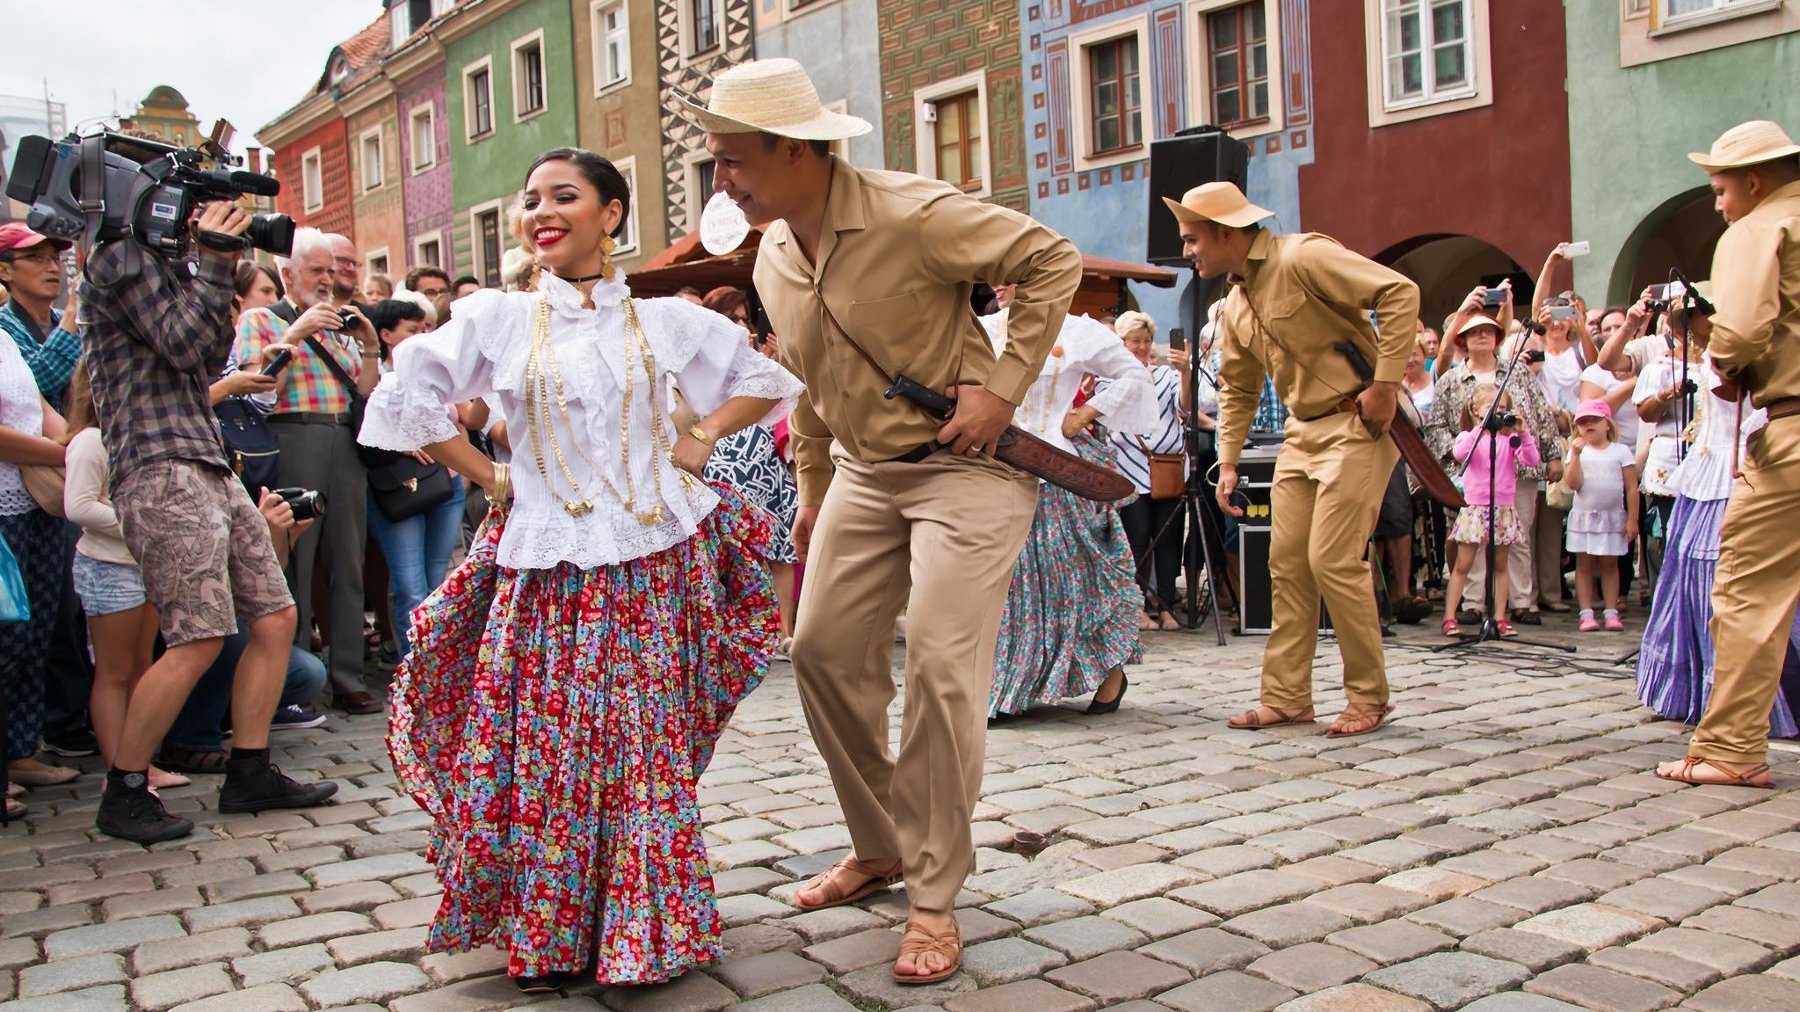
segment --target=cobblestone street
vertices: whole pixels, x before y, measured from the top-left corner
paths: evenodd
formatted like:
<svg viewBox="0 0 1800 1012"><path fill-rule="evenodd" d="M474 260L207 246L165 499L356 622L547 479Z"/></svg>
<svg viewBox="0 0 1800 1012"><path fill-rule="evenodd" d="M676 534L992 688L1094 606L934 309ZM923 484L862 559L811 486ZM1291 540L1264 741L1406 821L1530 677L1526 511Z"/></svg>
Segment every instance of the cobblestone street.
<svg viewBox="0 0 1800 1012"><path fill-rule="evenodd" d="M1782 789L1686 788L1651 777L1653 763L1681 754L1687 729L1648 718L1623 667L1607 666L1635 637L1585 636L1579 661L1486 645L1445 657L1425 652L1437 639L1414 627L1390 644L1396 722L1374 735L1335 742L1318 733L1343 700L1336 687L1320 694L1320 726L1261 733L1228 730L1223 719L1254 701L1260 637L1217 648L1207 634L1153 634L1120 713L1087 719L1076 701L995 727L975 832L980 865L960 900L966 971L938 986L901 989L890 981L904 894L805 915L790 904L798 880L829 865L849 844L830 786L803 724L790 669L780 664L737 714L702 789L728 949L726 960L664 987L600 990L590 983L534 1004L547 1011L756 1009L788 1012L935 1007L961 1012L1344 1010L1348 1012L1616 1010L1800 1009L1800 766L1792 749L1771 756ZM497 952L426 956L423 931L439 900L424 854L426 817L397 790L386 758L383 718L334 716L326 726L276 741L289 772L343 781L337 805L305 813L236 817L210 812L214 782L166 793L170 808L201 823L194 838L147 850L94 833L98 778L28 794L32 816L0 834L0 999L16 1012L180 1009L184 1012L270 1012L322 1008L431 1012L510 1009L534 1003L513 991ZM1046 834L1050 846L1030 858L1010 850L1017 830ZM1328 643L1319 682L1336 682L1335 652Z"/></svg>

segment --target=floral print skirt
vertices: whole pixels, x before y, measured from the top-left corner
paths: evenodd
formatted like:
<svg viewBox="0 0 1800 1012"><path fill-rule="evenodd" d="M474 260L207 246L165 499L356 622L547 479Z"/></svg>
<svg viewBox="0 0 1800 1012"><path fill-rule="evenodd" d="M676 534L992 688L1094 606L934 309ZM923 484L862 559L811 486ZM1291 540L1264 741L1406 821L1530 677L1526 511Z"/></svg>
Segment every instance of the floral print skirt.
<svg viewBox="0 0 1800 1012"><path fill-rule="evenodd" d="M1137 624L1143 597L1135 582L1133 556L1115 504L1093 503L1049 483L1042 484L1033 523L1015 568L1004 609L996 653L989 716L1022 713L1034 705L1054 705L1066 698L1088 694L1099 688L1112 668L1142 660L1142 646ZM1116 451L1108 441L1084 433L1074 440L1080 456L1116 469Z"/></svg>
<svg viewBox="0 0 1800 1012"><path fill-rule="evenodd" d="M779 613L767 565L773 539L767 515L730 489L717 487L724 499L688 541L642 559L584 570L567 563L550 570L511 570L495 563L505 512L491 511L466 561L413 614L413 651L396 671L388 742L400 781L435 819L431 851L445 895L427 936L430 951L464 951L489 943L508 949L510 975L531 976L587 970L604 984L663 982L721 955L721 923L714 901L695 788L728 718L763 675L779 635Z"/></svg>

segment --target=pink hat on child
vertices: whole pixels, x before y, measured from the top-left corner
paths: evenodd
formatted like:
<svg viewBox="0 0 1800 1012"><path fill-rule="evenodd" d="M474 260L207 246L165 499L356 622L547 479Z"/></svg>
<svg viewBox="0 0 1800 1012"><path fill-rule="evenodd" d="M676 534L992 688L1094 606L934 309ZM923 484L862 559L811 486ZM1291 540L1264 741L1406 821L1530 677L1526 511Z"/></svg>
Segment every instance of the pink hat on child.
<svg viewBox="0 0 1800 1012"><path fill-rule="evenodd" d="M1581 403L1574 414L1574 419L1578 421L1587 418L1602 418L1610 420L1613 416L1611 408L1605 401L1597 399L1591 399Z"/></svg>

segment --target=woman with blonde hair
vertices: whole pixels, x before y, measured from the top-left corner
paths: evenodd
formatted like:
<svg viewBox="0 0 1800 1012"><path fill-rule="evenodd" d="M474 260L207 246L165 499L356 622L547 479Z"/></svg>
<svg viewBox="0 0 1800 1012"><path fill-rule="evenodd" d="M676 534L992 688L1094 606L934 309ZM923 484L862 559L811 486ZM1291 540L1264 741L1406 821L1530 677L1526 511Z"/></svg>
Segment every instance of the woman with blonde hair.
<svg viewBox="0 0 1800 1012"><path fill-rule="evenodd" d="M1187 352L1170 348L1167 366L1154 361L1156 322L1143 312L1129 311L1115 319L1114 330L1126 348L1149 371L1155 394L1157 417L1148 436L1119 431L1110 435L1120 472L1132 481L1138 497L1118 511L1135 561L1136 581L1143 592L1143 611L1138 628L1173 631L1182 628L1173 611L1178 599L1176 581L1181 564L1184 535L1180 498L1158 499L1151 496L1151 456L1181 455L1184 479L1190 463L1185 458L1182 420L1191 407L1186 376L1190 367Z"/></svg>

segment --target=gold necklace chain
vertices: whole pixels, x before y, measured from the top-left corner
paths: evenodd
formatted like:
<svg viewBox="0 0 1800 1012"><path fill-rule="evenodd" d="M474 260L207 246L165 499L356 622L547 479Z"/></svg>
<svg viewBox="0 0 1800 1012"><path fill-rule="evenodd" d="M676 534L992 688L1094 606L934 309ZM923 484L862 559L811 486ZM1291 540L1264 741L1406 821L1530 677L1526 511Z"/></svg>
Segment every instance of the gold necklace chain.
<svg viewBox="0 0 1800 1012"><path fill-rule="evenodd" d="M556 437L551 399L572 433L575 428L568 412L564 383L554 353L550 330L550 308L547 298L539 298L536 311L532 348L526 364L525 381L529 438L537 468L550 494L571 516L580 517L592 511L592 502L583 493ZM630 465L630 414L633 401L635 366L641 363L645 376L653 385L657 374L654 355L637 317L631 298L622 300L625 317L624 334L624 388L621 406L620 459L626 478L626 492L622 492L606 473L594 464L577 441L575 453L644 526L660 525L665 515L660 459L669 453L668 440L652 390L651 417L652 442L656 453L652 468L656 504L650 511L636 509L637 490ZM567 499L556 490L542 450L546 443L572 493L581 498ZM693 478L683 471L684 482L691 485Z"/></svg>

